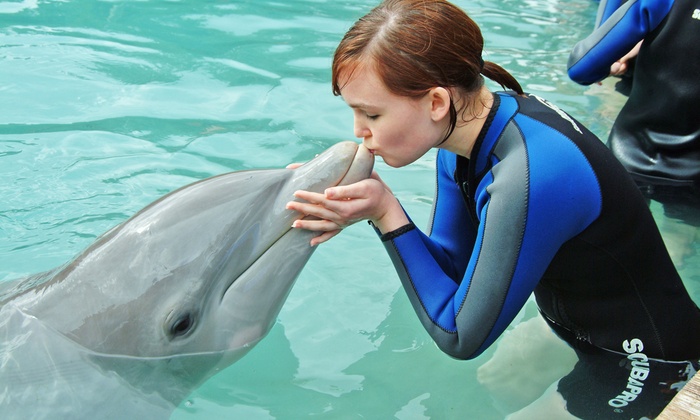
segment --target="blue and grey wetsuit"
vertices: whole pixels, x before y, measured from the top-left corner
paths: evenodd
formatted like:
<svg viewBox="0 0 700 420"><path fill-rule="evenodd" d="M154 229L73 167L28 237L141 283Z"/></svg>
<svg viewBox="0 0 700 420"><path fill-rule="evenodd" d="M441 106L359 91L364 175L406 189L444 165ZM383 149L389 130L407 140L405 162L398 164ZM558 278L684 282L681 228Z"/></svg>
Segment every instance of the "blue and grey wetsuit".
<svg viewBox="0 0 700 420"><path fill-rule="evenodd" d="M578 340L606 349L619 350L624 339L638 338L644 342L648 356L668 360L683 360L700 356L700 312L689 296L670 259L648 207L631 178L599 139L566 113L532 94L525 98L500 92L468 160L440 149L437 160L437 188L429 236L411 224L381 236L414 307L424 325L443 351L457 358L473 358L486 349L505 330L533 291L542 314L550 321L571 332Z"/></svg>
<svg viewBox="0 0 700 420"><path fill-rule="evenodd" d="M510 92L494 94L494 104L473 149L471 160L440 149L437 158L437 187L429 235L424 234L412 223L381 236L410 300L421 321L440 348L453 357L465 359L477 357L501 335L533 292L543 317L575 348L592 346L622 353L625 340L640 340L647 357L669 360L686 360L700 357L700 311L690 298L669 257L649 209L633 180L600 140L562 110L533 95L522 97Z"/></svg>
<svg viewBox="0 0 700 420"><path fill-rule="evenodd" d="M575 45L569 57L568 70L571 79L581 84L591 84L607 77L612 64L632 49L639 41L643 42L635 63L631 89L628 100L621 110L613 126L608 142L610 149L639 183L647 184L700 187L700 107L697 102L700 97L700 48L697 43L700 38L700 0L611 0L601 4L603 22L586 38Z"/></svg>
<svg viewBox="0 0 700 420"><path fill-rule="evenodd" d="M595 28L599 27L602 23L606 21L626 0L601 0L599 3L599 7L597 13L595 24Z"/></svg>

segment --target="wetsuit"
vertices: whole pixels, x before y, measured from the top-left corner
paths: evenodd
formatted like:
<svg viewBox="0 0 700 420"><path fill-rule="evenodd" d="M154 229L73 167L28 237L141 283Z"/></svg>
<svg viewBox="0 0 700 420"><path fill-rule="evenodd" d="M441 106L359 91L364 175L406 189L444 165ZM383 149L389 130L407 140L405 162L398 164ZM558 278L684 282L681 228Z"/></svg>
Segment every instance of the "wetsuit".
<svg viewBox="0 0 700 420"><path fill-rule="evenodd" d="M628 100L621 110L613 126L608 143L614 154L640 184L687 187L692 195L700 196L700 107L697 102L700 97L700 49L697 44L700 37L700 0L613 0L601 4L603 21L590 36L576 44L569 57L568 70L571 79L582 84L594 83L607 77L612 64L632 49L639 41L644 40L635 62L632 85Z"/></svg>
<svg viewBox="0 0 700 420"><path fill-rule="evenodd" d="M623 341L637 339L643 343L645 356L669 360L686 360L700 357L700 312L687 293L669 257L647 205L629 175L600 140L566 113L532 94L524 98L511 93L498 93L469 160L443 150L438 151L436 196L428 236L412 223L381 236L410 300L421 321L441 350L459 359L475 358L500 336L534 291L540 311L553 328L576 349L595 348L623 352Z"/></svg>
<svg viewBox="0 0 700 420"><path fill-rule="evenodd" d="M595 28L598 28L601 24L607 20L609 16L623 4L627 0L601 0L599 3L599 7L597 13L595 24Z"/></svg>

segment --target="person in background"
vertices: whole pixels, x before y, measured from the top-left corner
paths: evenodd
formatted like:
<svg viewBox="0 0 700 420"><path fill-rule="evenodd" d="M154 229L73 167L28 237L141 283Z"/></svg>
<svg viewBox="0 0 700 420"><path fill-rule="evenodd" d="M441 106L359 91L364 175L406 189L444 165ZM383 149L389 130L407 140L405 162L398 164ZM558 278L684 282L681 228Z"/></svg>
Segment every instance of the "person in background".
<svg viewBox="0 0 700 420"><path fill-rule="evenodd" d="M570 54L567 72L573 81L585 85L598 82L609 76L626 77L629 85L628 99L615 120L607 142L614 155L631 174L647 199L662 203L666 217L683 223L668 222L662 227L671 253L678 267L683 263L683 257L692 254L692 242L696 241L697 231L700 226L700 105L700 52L696 42L700 37L700 0L620 0L600 3L602 21L590 35L576 44Z"/></svg>
<svg viewBox="0 0 700 420"><path fill-rule="evenodd" d="M330 188L321 194L299 190L287 207L310 217L295 221L292 227L320 232L310 245L323 243L354 222L368 219L384 244L418 318L442 351L458 359L475 359L503 333L534 291L539 310L546 323L578 353L577 367L542 397L576 417L614 415L616 409L655 417L697 366L700 350L700 311L690 298L671 261L647 205L631 177L598 138L563 110L542 98L524 92L516 79L500 66L482 58L484 41L478 26L463 10L444 0L386 0L356 22L345 35L336 50L332 66L332 88L353 109L355 137L390 166L398 168L416 161L432 148L437 148L436 191L430 223L426 233L419 229L378 174L355 184ZM509 91L492 92L484 85L485 76ZM646 376L634 382L636 388L629 390L630 378L642 370Z"/></svg>

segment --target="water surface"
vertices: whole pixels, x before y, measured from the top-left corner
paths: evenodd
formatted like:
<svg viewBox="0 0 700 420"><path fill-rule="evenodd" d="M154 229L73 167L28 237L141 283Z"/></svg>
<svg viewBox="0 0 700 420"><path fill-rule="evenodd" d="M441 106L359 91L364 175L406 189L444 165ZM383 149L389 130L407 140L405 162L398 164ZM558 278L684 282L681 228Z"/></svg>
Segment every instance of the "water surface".
<svg viewBox="0 0 700 420"><path fill-rule="evenodd" d="M198 179L233 170L279 167L306 160L338 141L352 138L352 114L342 101L331 94L329 64L335 47L352 22L377 3L364 0L207 1L197 0L168 1L30 0L0 2L0 227L0 279L10 279L64 264L101 234L163 194ZM441 353L419 325L379 240L364 222L351 227L318 250L302 274L270 335L249 355L202 386L172 416L176 419L244 418L460 418L499 419L507 412L503 402L518 396L490 394L476 379L476 370L493 355L493 348L474 361L456 361ZM565 72L569 49L592 29L598 2L587 0L456 0L482 27L486 41L484 58L501 64L519 80L525 89L553 101L605 139L624 98L613 90L613 82L582 88L569 80ZM396 171L379 162L376 167L420 226L426 225L432 201L434 152L412 165ZM696 301L700 300L698 263L691 228L665 218L657 205L651 205L661 226L678 228L674 241L688 240L691 255L681 261L681 272ZM535 315L532 303L514 324Z"/></svg>

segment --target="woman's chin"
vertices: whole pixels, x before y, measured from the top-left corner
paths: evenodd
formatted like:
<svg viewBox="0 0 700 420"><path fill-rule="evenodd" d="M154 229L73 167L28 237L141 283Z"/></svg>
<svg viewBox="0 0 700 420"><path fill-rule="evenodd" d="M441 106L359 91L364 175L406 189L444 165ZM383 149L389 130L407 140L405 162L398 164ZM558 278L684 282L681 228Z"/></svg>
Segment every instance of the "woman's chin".
<svg viewBox="0 0 700 420"><path fill-rule="evenodd" d="M383 162L387 165L394 168L398 168L403 167L411 163L412 162L406 162L399 159L395 159L391 157L386 157L379 155L375 153L375 158L380 157Z"/></svg>

